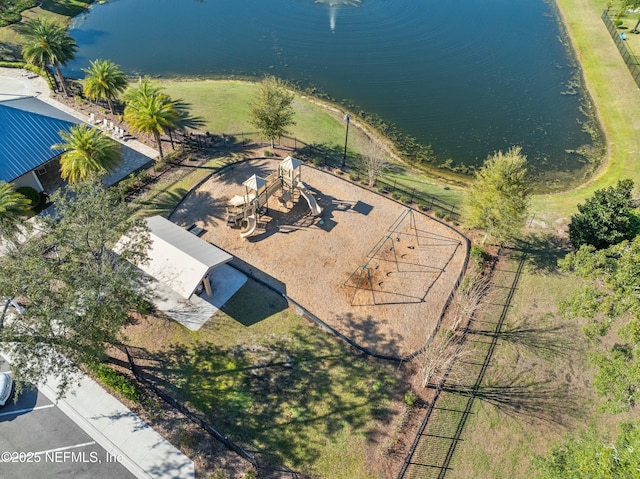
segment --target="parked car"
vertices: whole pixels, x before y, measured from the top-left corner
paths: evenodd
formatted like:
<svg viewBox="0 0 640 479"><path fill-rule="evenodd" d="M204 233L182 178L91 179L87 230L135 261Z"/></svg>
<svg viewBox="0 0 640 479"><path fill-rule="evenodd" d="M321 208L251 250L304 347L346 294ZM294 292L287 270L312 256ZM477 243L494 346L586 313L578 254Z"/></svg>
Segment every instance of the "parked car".
<svg viewBox="0 0 640 479"><path fill-rule="evenodd" d="M10 398L13 386L13 381L9 373L4 372L0 374L0 406L5 405Z"/></svg>

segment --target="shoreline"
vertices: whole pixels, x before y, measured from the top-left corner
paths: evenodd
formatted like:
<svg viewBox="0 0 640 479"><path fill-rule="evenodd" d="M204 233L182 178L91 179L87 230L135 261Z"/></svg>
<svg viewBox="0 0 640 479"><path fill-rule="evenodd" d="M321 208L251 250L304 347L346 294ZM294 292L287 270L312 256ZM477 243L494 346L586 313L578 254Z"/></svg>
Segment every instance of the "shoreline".
<svg viewBox="0 0 640 479"><path fill-rule="evenodd" d="M601 133L603 154L593 172L579 184L562 191L535 194L532 203L532 213L555 219L561 218L575 209L575 205L598 189L614 183L619 179L630 177L640 184L640 166L634 156L636 148L626 148L634 143L633 134L625 134L617 125L625 110L637 111L640 106L639 96L626 67L597 12L600 10L599 0L553 0L558 22L566 32L573 55L581 70L583 88L593 108L593 117ZM398 151L398 143L365 119L353 117L353 125L359 127L368 137L373 139L412 173L441 188L465 188L473 178L432 165L419 165L403 159ZM245 76L241 77L212 75L190 77L174 76L156 78L161 81L199 82L210 81L255 81ZM334 100L312 95L293 85L296 94L302 98L321 106L330 113L341 112L345 107ZM635 92L636 102L624 101L623 109L606 101L612 93L604 91L608 85L608 79L613 76L621 86L622 94L627 98ZM640 139L640 128L636 125L629 129ZM598 43L609 43L598 48L592 46ZM615 71L615 75L608 75L608 70ZM75 17L68 17L70 22Z"/></svg>

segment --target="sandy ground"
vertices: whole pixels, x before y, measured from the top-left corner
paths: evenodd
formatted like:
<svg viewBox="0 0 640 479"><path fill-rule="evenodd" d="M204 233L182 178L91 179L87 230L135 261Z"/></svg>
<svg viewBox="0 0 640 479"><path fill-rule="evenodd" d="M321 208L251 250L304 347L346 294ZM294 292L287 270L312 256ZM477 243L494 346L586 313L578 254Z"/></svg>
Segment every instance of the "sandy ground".
<svg viewBox="0 0 640 479"><path fill-rule="evenodd" d="M269 202L269 213L261 218L259 230L248 239L240 239L240 229L226 226L226 207L233 196L246 194L242 182L254 174L265 177L277 170L278 160L252 160L238 165L210 179L190 195L170 219L185 227L195 223L204 228L203 238L234 255L236 264L276 286L315 315L363 347L380 354L403 356L419 348L431 332L465 262L465 241L457 232L429 217L337 177L302 165L302 180L313 193L323 211L320 217L313 217L305 200L297 194L284 208L273 197ZM398 224L394 233L389 230Z"/></svg>

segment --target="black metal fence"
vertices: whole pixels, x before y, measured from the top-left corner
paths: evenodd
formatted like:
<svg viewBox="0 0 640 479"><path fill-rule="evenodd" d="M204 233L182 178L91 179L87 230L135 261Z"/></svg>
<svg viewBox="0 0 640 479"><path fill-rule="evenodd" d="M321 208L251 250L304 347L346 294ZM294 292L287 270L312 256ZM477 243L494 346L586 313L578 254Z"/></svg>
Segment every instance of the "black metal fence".
<svg viewBox="0 0 640 479"><path fill-rule="evenodd" d="M455 221L460 221L460 211L456 206L440 198L425 193L415 188L409 187L383 172L378 177L376 181L376 188L380 193L387 194L397 200L409 205L416 205L418 209L425 211L432 211L439 217ZM225 148L230 149L260 146L264 148L266 157L271 149L270 145L263 137L256 141L260 136L259 132L248 132L212 134L208 132L176 132L174 139L177 143L188 149ZM309 144L295 137L284 136L279 139L277 146L277 150L290 150L291 154L316 166L322 166L345 170L344 148L339 145L315 144ZM346 170L355 180L366 179L366 173L350 159L346 165Z"/></svg>
<svg viewBox="0 0 640 479"><path fill-rule="evenodd" d="M638 87L640 88L640 63L637 56L633 53L631 49L623 38L623 34L626 35L625 33L618 30L612 18L612 14L607 8L602 15L602 19L610 34L620 53L628 68Z"/></svg>

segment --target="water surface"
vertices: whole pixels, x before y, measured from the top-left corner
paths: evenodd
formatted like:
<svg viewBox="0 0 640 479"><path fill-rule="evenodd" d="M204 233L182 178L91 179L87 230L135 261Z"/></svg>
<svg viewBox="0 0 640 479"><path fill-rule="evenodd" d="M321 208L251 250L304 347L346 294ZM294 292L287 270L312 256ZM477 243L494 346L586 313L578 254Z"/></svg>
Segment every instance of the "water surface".
<svg viewBox="0 0 640 479"><path fill-rule="evenodd" d="M389 121L426 144L431 144L441 163L450 157L456 164L479 165L491 152L519 144L536 170L545 172L547 179L577 180L585 171L585 159L574 151L593 142L581 126L588 119L581 109L584 99L580 89L573 88L579 72L564 42L551 6L542 0L459 0L455 2L428 0L323 0L319 3L308 0L117 0L95 5L86 15L78 18L71 32L80 46L77 59L69 68L77 77L93 58L111 58L128 72L155 75L261 75L268 73L309 85L315 85L335 99L350 102Z"/></svg>

